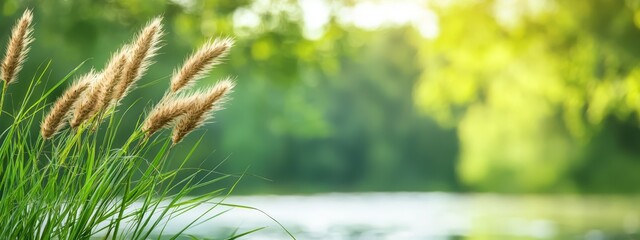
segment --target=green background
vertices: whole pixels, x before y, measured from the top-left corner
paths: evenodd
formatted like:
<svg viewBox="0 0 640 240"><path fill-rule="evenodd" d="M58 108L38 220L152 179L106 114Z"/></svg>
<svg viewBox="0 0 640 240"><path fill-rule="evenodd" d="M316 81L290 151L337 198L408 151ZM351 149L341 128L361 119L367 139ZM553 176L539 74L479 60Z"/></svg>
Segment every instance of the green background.
<svg viewBox="0 0 640 240"><path fill-rule="evenodd" d="M166 33L160 53L135 91L122 104L130 108L122 132L131 131L137 117L149 111L167 89L172 71L200 44L212 37L233 36L237 42L224 64L216 67L210 76L200 81L199 86L209 85L226 76L235 76L238 85L226 109L216 113L214 121L190 135L174 150L186 152L203 135L204 141L194 156L193 166L234 174L248 172L235 192L241 194L384 191L429 191L531 193L639 193L640 189L640 6L639 0L477 1L412 1L437 17L437 36L425 36L412 24L384 24L377 28L366 28L341 21L342 10L356 7L366 1L344 0L321 1L331 6L328 21L319 34L308 36L300 1L276 0L191 0L180 1L140 0L78 1L10 1L1 1L0 34L3 43L8 40L11 27L25 8L33 8L35 17L35 40L19 82L9 87L7 103L15 108L29 80L43 64L51 59L51 66L46 74L53 83L85 60L80 72L103 67L110 54L126 42L152 17L162 15ZM248 15L258 20L254 26L240 26Z"/></svg>

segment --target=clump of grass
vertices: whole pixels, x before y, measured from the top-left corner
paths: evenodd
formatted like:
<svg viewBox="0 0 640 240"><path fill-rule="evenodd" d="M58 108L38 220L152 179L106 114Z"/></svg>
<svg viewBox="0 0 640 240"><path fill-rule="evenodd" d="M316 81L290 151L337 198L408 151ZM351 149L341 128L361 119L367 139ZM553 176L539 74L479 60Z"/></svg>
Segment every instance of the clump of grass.
<svg viewBox="0 0 640 240"><path fill-rule="evenodd" d="M153 56L157 53L163 32L161 18L154 18L135 36L133 40L115 52L103 70L89 72L77 78L49 108L46 100L75 73L80 66L49 89L36 93L36 86L43 86L42 77L47 70L48 64L32 80L18 108L5 116L10 124L8 129L1 131L0 158L0 239L88 239L98 235L106 239L147 239L153 234L163 237L177 237L189 228L207 219L204 213L173 236L165 236L164 229L171 219L201 204L212 203L210 210L224 203L215 199L226 196L232 189L218 189L192 198L186 196L197 189L206 188L230 176L223 175L204 182L196 176L214 174L204 170L182 173L190 156L177 156L171 152L172 146L179 143L185 136L204 123L214 110L220 109L234 85L230 77L205 90L177 94L178 90L186 90L190 83L204 76L229 50L233 42L229 39L209 41L187 61L181 70L175 71L168 92L143 120L139 118L135 129L121 145L115 141L121 121L131 121L126 113L115 115L119 103L129 93L151 65ZM2 66L3 89L2 100L10 83L14 82L28 51L31 38L32 11L26 10L14 28ZM172 137L162 135L151 139L152 134L167 126L174 126ZM174 161L181 167L170 168L167 159ZM40 122L40 135L31 133ZM199 142L192 147L191 152L198 146ZM48 114L41 113L48 108Z"/></svg>

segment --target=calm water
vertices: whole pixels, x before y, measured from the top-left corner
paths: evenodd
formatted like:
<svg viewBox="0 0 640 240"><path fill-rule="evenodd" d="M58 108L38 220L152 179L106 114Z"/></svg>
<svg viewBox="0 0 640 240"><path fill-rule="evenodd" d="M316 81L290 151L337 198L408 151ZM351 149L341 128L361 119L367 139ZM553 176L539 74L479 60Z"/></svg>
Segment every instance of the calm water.
<svg viewBox="0 0 640 240"><path fill-rule="evenodd" d="M362 194L324 194L305 196L250 196L229 198L224 202L250 206L258 208L277 220L299 239L478 239L640 239L640 198L605 196L592 197L569 196L519 196L431 193L366 193ZM247 209L216 207L208 216L227 210L224 214L193 228L188 234L218 239L235 231L239 233L262 227L266 228L241 239L290 239L278 224L261 212ZM205 206L192 210L170 221L165 231L175 231L206 211L210 207Z"/></svg>

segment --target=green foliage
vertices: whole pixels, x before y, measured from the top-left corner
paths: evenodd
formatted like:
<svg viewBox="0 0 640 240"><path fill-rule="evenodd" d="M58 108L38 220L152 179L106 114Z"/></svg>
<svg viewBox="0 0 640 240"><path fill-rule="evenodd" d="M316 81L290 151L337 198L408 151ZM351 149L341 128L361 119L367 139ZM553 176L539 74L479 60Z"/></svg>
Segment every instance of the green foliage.
<svg viewBox="0 0 640 240"><path fill-rule="evenodd" d="M637 147L623 156L617 154L619 145L638 145L637 136L622 141L623 136L608 132L620 127L636 129L640 112L638 66L640 49L636 44L640 38L634 15L638 5L632 1L608 1L604 0L582 1L556 1L523 1L511 6L504 1L485 1L455 4L438 8L441 32L437 40L423 43L421 47L422 57L426 68L417 87L415 100L420 107L447 126L458 126L461 151L458 173L464 182L479 189L514 192L583 190L612 191L596 186L602 184L626 185L614 191L638 191L637 184L628 185L621 181L586 179L587 175L621 175L620 169L592 168L598 162L630 167L637 164L627 158L638 155ZM601 138L606 136L613 142L607 147L602 146ZM599 154L593 151L594 147L609 154Z"/></svg>

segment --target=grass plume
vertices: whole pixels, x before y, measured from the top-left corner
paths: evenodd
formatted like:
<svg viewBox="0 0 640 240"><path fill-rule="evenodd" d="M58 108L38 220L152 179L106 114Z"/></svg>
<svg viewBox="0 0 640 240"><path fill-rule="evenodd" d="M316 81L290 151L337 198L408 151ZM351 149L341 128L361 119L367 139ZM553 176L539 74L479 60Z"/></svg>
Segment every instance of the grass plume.
<svg viewBox="0 0 640 240"><path fill-rule="evenodd" d="M196 99L197 98L191 97L187 98L175 99L162 100L148 115L142 127L142 131L144 131L147 136L153 135L157 131L170 125L170 123L186 113L189 108L192 107Z"/></svg>
<svg viewBox="0 0 640 240"><path fill-rule="evenodd" d="M224 102L227 95L231 92L235 85L235 83L229 78L219 81L219 82L205 92L199 95L196 102L193 105L180 119L176 124L173 131L172 142L175 144L179 143L184 137L195 129L199 127L208 119L212 116L213 111L221 109L221 107Z"/></svg>
<svg viewBox="0 0 640 240"><path fill-rule="evenodd" d="M103 94L104 90L100 82L104 79L103 77L104 73L91 72L89 75L90 81L89 88L83 95L79 103L75 106L72 120L71 120L70 124L72 128L77 128L81 124L90 118L97 109L100 99Z"/></svg>
<svg viewBox="0 0 640 240"><path fill-rule="evenodd" d="M161 17L156 17L147 24L137 35L134 41L130 44L131 48L129 52L128 60L123 69L123 79L120 81L115 89L114 98L118 101L122 99L132 87L144 74L150 65L152 56L155 56L160 46L159 45L161 37L163 33Z"/></svg>
<svg viewBox="0 0 640 240"><path fill-rule="evenodd" d="M53 105L48 115L46 116L41 125L41 136L45 139L49 139L58 131L63 127L65 123L64 119L71 111L75 103L80 99L81 95L89 86L90 82L93 78L93 72L90 72L81 77L73 83Z"/></svg>
<svg viewBox="0 0 640 240"><path fill-rule="evenodd" d="M189 133L200 126L210 117L213 110L220 109L226 95L231 92L235 85L231 79L227 78L219 82L204 92L197 92L186 97L179 97L174 94L187 87L197 80L205 77L214 65L219 64L222 57L226 56L234 43L231 38L223 38L221 39L209 40L187 59L179 70L174 70L169 91L156 107L151 110L143 125L142 130L149 137L159 130L173 125L173 135L172 140L174 145L178 143Z"/></svg>
<svg viewBox="0 0 640 240"><path fill-rule="evenodd" d="M11 37L7 46L6 53L3 61L2 62L2 78L5 82L7 84L15 82L18 74L21 69L24 62L29 51L29 44L33 41L31 24L33 17L32 10L26 9L23 14L11 31Z"/></svg>
<svg viewBox="0 0 640 240"><path fill-rule="evenodd" d="M125 66L128 60L129 46L125 45L124 47L114 54L112 56L104 71L103 80L100 82L102 89L97 108L102 111L109 107L114 100L116 92L116 87L123 79L124 66Z"/></svg>
<svg viewBox="0 0 640 240"><path fill-rule="evenodd" d="M110 106L114 98L114 91L116 86L122 79L123 68L127 62L129 48L126 44L124 47L112 55L109 61L105 67L102 73L93 75L93 81L90 81L90 90L82 99L75 109L75 113L71 122L71 125L74 129L94 115L104 111Z"/></svg>
<svg viewBox="0 0 640 240"><path fill-rule="evenodd" d="M222 39L217 39L213 41L209 40L197 51L190 56L184 63L181 69L177 70L174 70L173 76L171 80L171 91L175 93L181 89L187 87L199 79L205 77L212 67L220 63L220 59L224 57L228 54L230 48L233 46L234 42L231 38L224 38Z"/></svg>

